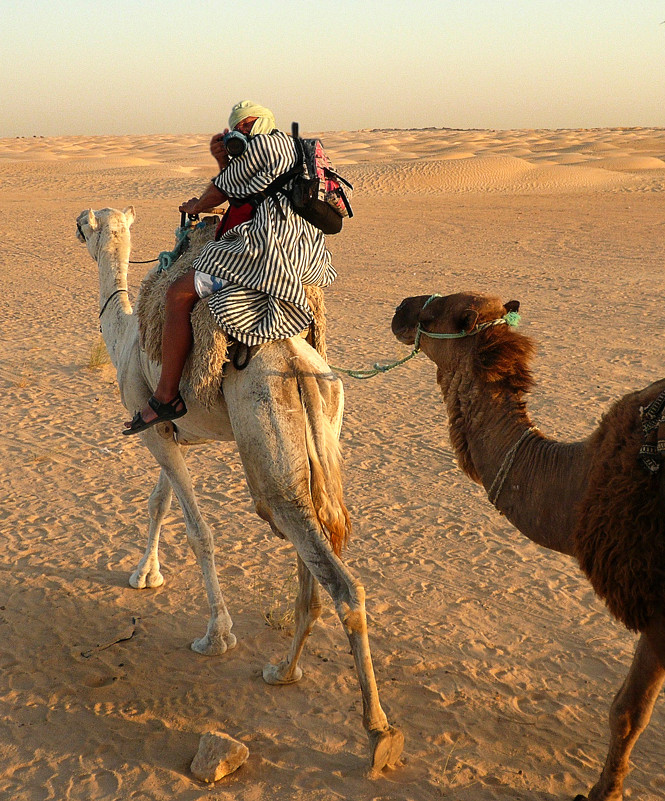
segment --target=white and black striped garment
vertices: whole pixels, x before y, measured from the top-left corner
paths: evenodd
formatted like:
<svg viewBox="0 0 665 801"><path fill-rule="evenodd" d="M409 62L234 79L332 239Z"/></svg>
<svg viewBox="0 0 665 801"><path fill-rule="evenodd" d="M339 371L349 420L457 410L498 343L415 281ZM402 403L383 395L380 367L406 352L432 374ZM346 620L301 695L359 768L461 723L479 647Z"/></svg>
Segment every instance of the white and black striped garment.
<svg viewBox="0 0 665 801"><path fill-rule="evenodd" d="M222 278L228 283L209 298L209 305L220 326L238 341L252 345L270 340L287 338L298 334L310 324L312 317L302 284L326 287L337 277L322 232L294 213L288 200L280 193L276 199L268 198L258 207L253 218L226 232L219 240L208 243L193 264L194 269ZM276 178L295 166L296 149L292 138L280 132L250 137L247 149L241 156L231 159L228 166L212 181L229 198L242 198L262 191Z"/></svg>

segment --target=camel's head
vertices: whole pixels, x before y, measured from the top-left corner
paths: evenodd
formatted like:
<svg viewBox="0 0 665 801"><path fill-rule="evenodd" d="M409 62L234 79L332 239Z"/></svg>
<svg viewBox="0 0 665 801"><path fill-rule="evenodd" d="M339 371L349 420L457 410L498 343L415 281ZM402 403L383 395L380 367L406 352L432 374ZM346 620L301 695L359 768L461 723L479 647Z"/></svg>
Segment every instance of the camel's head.
<svg viewBox="0 0 665 801"><path fill-rule="evenodd" d="M107 208L95 212L91 209L81 212L77 218L76 225L76 234L79 241L85 243L92 258L98 260L101 247L115 240L118 245L123 245L129 251L129 229L135 218L135 211L133 206L129 206L123 211Z"/></svg>
<svg viewBox="0 0 665 801"><path fill-rule="evenodd" d="M396 309L392 322L392 333L403 343L413 345L417 340L420 350L439 366L439 375L454 372L463 361L470 361L476 372L482 372L485 381L498 382L520 374L520 379L515 382L515 387L525 391L532 385L528 365L533 349L530 339L512 330L516 320L520 302L512 301L504 303L497 297L466 293L458 293L446 296L428 295L406 298Z"/></svg>

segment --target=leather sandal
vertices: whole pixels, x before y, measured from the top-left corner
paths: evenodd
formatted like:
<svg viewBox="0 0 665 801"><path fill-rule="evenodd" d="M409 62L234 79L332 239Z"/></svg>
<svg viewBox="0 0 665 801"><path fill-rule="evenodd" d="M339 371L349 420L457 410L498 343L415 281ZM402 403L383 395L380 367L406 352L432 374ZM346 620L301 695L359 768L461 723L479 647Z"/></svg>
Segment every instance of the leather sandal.
<svg viewBox="0 0 665 801"><path fill-rule="evenodd" d="M187 412L186 406L179 391L170 402L162 403L153 396L148 399L147 403L155 412L157 416L153 419L147 422L143 418L140 410L135 414L129 426L124 429L122 433L125 435L129 435L141 432L151 427L160 422L165 422L174 420L184 416Z"/></svg>

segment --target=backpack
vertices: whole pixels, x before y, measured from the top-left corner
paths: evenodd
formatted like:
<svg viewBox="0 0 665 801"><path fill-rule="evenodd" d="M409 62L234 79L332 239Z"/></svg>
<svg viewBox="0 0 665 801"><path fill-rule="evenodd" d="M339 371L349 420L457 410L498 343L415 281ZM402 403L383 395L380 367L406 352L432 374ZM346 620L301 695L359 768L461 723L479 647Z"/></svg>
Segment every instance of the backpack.
<svg viewBox="0 0 665 801"><path fill-rule="evenodd" d="M354 216L349 201L353 186L336 172L319 139L303 139L299 137L299 123L292 123L292 135L303 167L300 174L296 174L289 198L296 213L327 234L338 233L342 227L343 218Z"/></svg>
<svg viewBox="0 0 665 801"><path fill-rule="evenodd" d="M290 201L294 212L328 235L338 233L342 227L343 218L354 216L349 200L353 186L336 172L319 139L304 139L299 136L299 126L295 121L292 125L292 133L297 153L295 166L277 178L260 193L252 198L246 198L236 202L249 202L257 206L267 197L273 197L280 192ZM286 190L285 186L293 180L292 188Z"/></svg>

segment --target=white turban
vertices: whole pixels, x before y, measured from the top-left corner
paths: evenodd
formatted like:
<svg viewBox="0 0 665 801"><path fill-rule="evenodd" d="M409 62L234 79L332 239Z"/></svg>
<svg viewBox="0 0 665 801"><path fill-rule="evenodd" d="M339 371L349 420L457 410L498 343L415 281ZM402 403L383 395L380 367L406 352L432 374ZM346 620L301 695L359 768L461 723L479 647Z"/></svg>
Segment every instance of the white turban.
<svg viewBox="0 0 665 801"><path fill-rule="evenodd" d="M229 119L229 128L234 129L237 124L249 117L255 117L257 118L250 131L250 135L259 134L269 134L276 126L274 115L270 110L264 107L247 100L238 103L233 107Z"/></svg>

